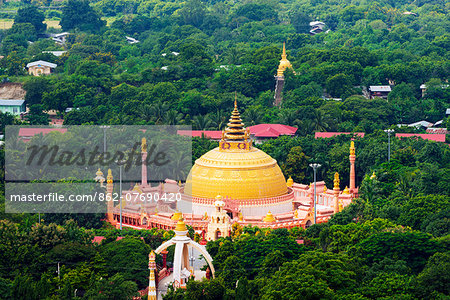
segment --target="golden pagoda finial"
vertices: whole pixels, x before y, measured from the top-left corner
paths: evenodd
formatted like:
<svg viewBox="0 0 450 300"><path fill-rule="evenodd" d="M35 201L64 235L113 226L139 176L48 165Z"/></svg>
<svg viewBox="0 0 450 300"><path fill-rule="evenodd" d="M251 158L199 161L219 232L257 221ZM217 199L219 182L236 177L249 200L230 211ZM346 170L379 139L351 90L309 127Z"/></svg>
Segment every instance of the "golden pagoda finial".
<svg viewBox="0 0 450 300"><path fill-rule="evenodd" d="M142 137L141 146L141 152L147 152L147 142L145 136L143 139Z"/></svg>
<svg viewBox="0 0 450 300"><path fill-rule="evenodd" d="M292 70L292 66L291 64L287 58L286 50L285 46L285 42L283 42L283 49L280 62L277 71L277 75L275 76L282 77L284 76L284 72L287 68L291 68ZM295 72L294 73L295 75Z"/></svg>
<svg viewBox="0 0 450 300"><path fill-rule="evenodd" d="M343 202L341 198L339 201L339 206L338 204L339 210L340 213L343 209Z"/></svg>
<svg viewBox="0 0 450 300"><path fill-rule="evenodd" d="M377 176L376 175L374 170L373 173L370 177L371 180L376 179Z"/></svg>
<svg viewBox="0 0 450 300"><path fill-rule="evenodd" d="M153 250L149 253L149 263L154 263L156 258L156 256Z"/></svg>
<svg viewBox="0 0 450 300"><path fill-rule="evenodd" d="M235 91L235 97L234 108L237 109L237 91Z"/></svg>
<svg viewBox="0 0 450 300"><path fill-rule="evenodd" d="M185 223L184 222L183 218L179 219L181 220L178 220L175 230L175 231L179 231L184 232L182 231L187 231L187 228Z"/></svg>
<svg viewBox="0 0 450 300"><path fill-rule="evenodd" d="M286 183L288 187L292 187L294 182L291 176L290 175Z"/></svg>
<svg viewBox="0 0 450 300"><path fill-rule="evenodd" d="M157 207L155 207L154 214L157 215L158 215L158 211Z"/></svg>
<svg viewBox="0 0 450 300"><path fill-rule="evenodd" d="M339 189L340 180L339 178L339 174L337 171L334 176L334 189Z"/></svg>
<svg viewBox="0 0 450 300"><path fill-rule="evenodd" d="M325 186L324 184L323 192L325 193L327 190L326 184Z"/></svg>
<svg viewBox="0 0 450 300"><path fill-rule="evenodd" d="M113 178L111 169L108 169L107 182L108 184L112 184L113 182Z"/></svg>
<svg viewBox="0 0 450 300"><path fill-rule="evenodd" d="M171 218L173 221L178 221L182 219L183 217L182 213L181 212L177 210L173 215Z"/></svg>
<svg viewBox="0 0 450 300"><path fill-rule="evenodd" d="M267 215L264 217L263 221L267 223L275 222L276 220L272 213L270 212L272 211L268 211Z"/></svg>
<svg viewBox="0 0 450 300"><path fill-rule="evenodd" d="M344 194L350 194L348 187L346 186L343 192L341 193Z"/></svg>
<svg viewBox="0 0 450 300"><path fill-rule="evenodd" d="M355 148L354 141L351 141L350 150L350 155L353 155L354 157L355 153Z"/></svg>
<svg viewBox="0 0 450 300"><path fill-rule="evenodd" d="M298 219L298 212L296 209L294 212L294 218L297 219Z"/></svg>
<svg viewBox="0 0 450 300"><path fill-rule="evenodd" d="M241 212L239 212L239 221L243 221L243 216Z"/></svg>

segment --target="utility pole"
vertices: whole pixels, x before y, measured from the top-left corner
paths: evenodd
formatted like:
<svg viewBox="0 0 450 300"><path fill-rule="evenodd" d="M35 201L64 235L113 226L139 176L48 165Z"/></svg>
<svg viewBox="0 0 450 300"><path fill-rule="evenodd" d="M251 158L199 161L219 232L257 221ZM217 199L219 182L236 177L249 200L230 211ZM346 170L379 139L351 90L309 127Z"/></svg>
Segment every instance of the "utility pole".
<svg viewBox="0 0 450 300"><path fill-rule="evenodd" d="M313 164L308 165L313 168L314 174L314 224L316 224L316 218L317 214L316 203L317 202L316 195L316 173L317 169L321 167L321 165L317 163L313 163Z"/></svg>

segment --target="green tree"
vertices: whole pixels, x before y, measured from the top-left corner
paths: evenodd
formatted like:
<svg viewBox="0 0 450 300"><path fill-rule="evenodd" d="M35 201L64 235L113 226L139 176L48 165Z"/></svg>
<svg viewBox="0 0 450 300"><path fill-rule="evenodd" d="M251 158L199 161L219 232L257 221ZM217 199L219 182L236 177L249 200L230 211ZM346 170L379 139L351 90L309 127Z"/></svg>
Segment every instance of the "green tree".
<svg viewBox="0 0 450 300"><path fill-rule="evenodd" d="M350 90L352 89L352 82L351 78L347 75L341 73L333 76L327 79L326 84L327 91L334 97L341 97Z"/></svg>
<svg viewBox="0 0 450 300"><path fill-rule="evenodd" d="M42 22L46 19L45 18L44 14L35 6L30 5L30 6L25 7L18 10L16 15L14 19L14 24L25 23L30 23L34 26L35 30L37 33L41 33L45 31L47 25Z"/></svg>
<svg viewBox="0 0 450 300"><path fill-rule="evenodd" d="M40 104L35 104L30 106L30 109L27 115L27 119L31 126L32 125L48 125L49 121L48 115L47 114L43 112L43 106Z"/></svg>
<svg viewBox="0 0 450 300"><path fill-rule="evenodd" d="M102 300L104 299L123 300L131 299L138 296L138 289L136 283L130 280L126 280L125 277L120 274L116 274L110 278L103 278L95 282L93 286L87 292L85 296L89 299L93 299Z"/></svg>
<svg viewBox="0 0 450 300"><path fill-rule="evenodd" d="M286 162L283 166L283 170L286 176L291 176L295 182L301 182L305 177L305 173L307 169L308 165L308 158L303 152L302 148L300 146L296 146L291 148L287 157Z"/></svg>
<svg viewBox="0 0 450 300"><path fill-rule="evenodd" d="M64 6L60 24L63 29L67 31L72 30L77 28L84 31L97 31L105 25L105 21L101 20L100 17L89 4L89 1L83 0L69 0L65 6Z"/></svg>

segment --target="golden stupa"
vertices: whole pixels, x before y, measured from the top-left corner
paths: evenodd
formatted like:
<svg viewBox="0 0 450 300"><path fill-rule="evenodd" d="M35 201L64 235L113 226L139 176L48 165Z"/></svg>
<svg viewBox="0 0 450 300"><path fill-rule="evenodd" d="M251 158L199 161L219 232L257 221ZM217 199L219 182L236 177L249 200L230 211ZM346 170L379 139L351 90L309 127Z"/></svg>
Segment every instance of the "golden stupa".
<svg viewBox="0 0 450 300"><path fill-rule="evenodd" d="M218 195L222 195L226 198L240 200L270 198L287 194L288 191L285 178L275 159L274 159L259 149L252 147L249 131L244 128L235 100L235 106L226 129L222 134L222 138L218 147L208 152L198 159L197 159L188 176L185 188L184 193L193 197L214 199Z"/></svg>
<svg viewBox="0 0 450 300"><path fill-rule="evenodd" d="M282 58L280 61L277 71L277 76L284 76L284 71L288 68L292 68L292 65L287 58L286 50L285 47L285 43L283 43L283 47Z"/></svg>

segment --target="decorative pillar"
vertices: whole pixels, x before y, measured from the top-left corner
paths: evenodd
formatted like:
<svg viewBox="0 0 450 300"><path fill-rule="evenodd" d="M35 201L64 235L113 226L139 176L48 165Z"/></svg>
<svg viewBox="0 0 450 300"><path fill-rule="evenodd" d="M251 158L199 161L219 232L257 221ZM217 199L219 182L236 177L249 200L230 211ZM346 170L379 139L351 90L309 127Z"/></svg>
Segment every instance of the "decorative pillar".
<svg viewBox="0 0 450 300"><path fill-rule="evenodd" d="M156 268L155 255L154 251L151 251L149 255L149 268L150 272L149 279L148 296L148 300L157 300L156 287L155 272Z"/></svg>
<svg viewBox="0 0 450 300"><path fill-rule="evenodd" d="M349 161L350 159L350 185L349 183L350 188L350 192L353 193L356 187L355 182L355 161L356 157L355 154L355 150L354 141L351 141L350 150Z"/></svg>
<svg viewBox="0 0 450 300"><path fill-rule="evenodd" d="M147 165L146 161L147 157L147 143L145 138L142 138L141 149L142 168L141 175L141 185L145 187L146 186L148 186L147 179Z"/></svg>
<svg viewBox="0 0 450 300"><path fill-rule="evenodd" d="M167 261L166 263L168 251L166 250L164 250L162 251L161 252L163 260L163 268L167 268Z"/></svg>
<svg viewBox="0 0 450 300"><path fill-rule="evenodd" d="M334 176L334 189L333 187L334 194L334 213L338 213L339 211L339 196L340 188L339 184L340 184L339 174L336 172Z"/></svg>
<svg viewBox="0 0 450 300"><path fill-rule="evenodd" d="M111 224L115 223L113 213L114 206L112 192L113 194L113 178L111 169L108 169L107 182L106 188L107 194L106 196L108 201L107 202L107 219Z"/></svg>

